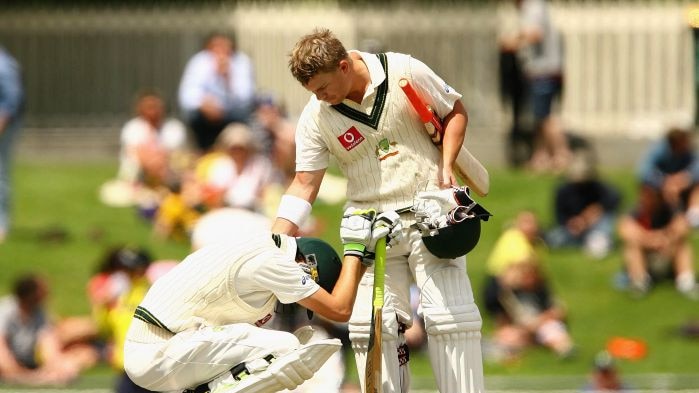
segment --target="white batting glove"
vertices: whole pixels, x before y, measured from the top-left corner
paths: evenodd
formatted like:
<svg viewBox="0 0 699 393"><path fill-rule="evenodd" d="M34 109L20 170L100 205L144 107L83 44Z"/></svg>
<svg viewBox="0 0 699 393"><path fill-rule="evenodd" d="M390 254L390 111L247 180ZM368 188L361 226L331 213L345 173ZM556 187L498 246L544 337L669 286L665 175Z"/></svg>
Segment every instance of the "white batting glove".
<svg viewBox="0 0 699 393"><path fill-rule="evenodd" d="M370 266L374 265L376 245L377 241L381 238L386 237L386 245L387 249L399 243L403 239L402 222L397 212L393 211L387 211L378 215L375 220L372 227L371 241L364 254L363 262L366 266Z"/></svg>
<svg viewBox="0 0 699 393"><path fill-rule="evenodd" d="M353 207L349 207L344 212L340 227L340 234L343 244L344 256L352 255L362 259L366 250L372 239L372 225L376 216L376 209L357 209Z"/></svg>
<svg viewBox="0 0 699 393"><path fill-rule="evenodd" d="M422 226L424 230L428 230L437 228L441 228L447 225L447 219L446 215L457 206L467 206L474 202L468 195L468 187L452 187L450 188L432 191L426 191L418 192L415 199L414 208L419 227Z"/></svg>

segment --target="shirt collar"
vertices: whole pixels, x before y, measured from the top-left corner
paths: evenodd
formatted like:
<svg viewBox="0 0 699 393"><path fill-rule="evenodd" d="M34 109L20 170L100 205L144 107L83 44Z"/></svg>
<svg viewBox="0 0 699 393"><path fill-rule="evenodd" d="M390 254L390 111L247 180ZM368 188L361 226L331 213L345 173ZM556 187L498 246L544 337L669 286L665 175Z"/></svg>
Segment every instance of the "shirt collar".
<svg viewBox="0 0 699 393"><path fill-rule="evenodd" d="M363 52L355 50L350 51L358 54L367 66L370 78L370 83L365 91L364 98L369 96L383 83L386 78L383 66L376 55L371 53Z"/></svg>

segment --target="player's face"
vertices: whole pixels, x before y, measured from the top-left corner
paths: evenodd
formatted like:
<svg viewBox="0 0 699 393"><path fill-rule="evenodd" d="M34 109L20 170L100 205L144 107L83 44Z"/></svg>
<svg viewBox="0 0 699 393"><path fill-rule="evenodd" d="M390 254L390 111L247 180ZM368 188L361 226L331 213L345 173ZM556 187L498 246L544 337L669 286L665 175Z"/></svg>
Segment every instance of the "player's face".
<svg viewBox="0 0 699 393"><path fill-rule="evenodd" d="M343 60L337 70L328 72L320 73L311 78L304 87L309 91L316 95L318 99L333 105L341 103L346 97L350 88L350 80L348 76L348 64Z"/></svg>

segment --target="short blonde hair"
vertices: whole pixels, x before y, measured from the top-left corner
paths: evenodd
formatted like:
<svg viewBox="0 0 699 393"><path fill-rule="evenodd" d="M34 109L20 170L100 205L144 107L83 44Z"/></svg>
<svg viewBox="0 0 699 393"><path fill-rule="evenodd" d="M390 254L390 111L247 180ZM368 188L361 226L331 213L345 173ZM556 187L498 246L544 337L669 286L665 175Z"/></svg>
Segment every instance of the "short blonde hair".
<svg viewBox="0 0 699 393"><path fill-rule="evenodd" d="M304 36L296 43L290 55L289 66L292 74L302 85L306 85L311 78L320 73L333 71L337 69L341 60L349 59L347 51L343 45L329 29L315 29L312 33Z"/></svg>

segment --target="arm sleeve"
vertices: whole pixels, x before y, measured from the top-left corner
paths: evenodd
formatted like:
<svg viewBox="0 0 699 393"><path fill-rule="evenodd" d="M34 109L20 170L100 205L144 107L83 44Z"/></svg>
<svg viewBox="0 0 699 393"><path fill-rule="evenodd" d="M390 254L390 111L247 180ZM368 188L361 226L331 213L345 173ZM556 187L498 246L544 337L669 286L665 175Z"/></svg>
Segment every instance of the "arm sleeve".
<svg viewBox="0 0 699 393"><path fill-rule="evenodd" d="M312 110L308 107L315 104L309 103L299 118L295 136L296 152L296 171L313 171L327 168L329 163L329 151L320 134L320 125L316 116L312 116Z"/></svg>
<svg viewBox="0 0 699 393"><path fill-rule="evenodd" d="M201 52L188 61L186 66L180 83L178 95L181 109L186 112L190 112L196 110L201 104L204 94L202 87L203 85L206 72L206 59Z"/></svg>
<svg viewBox="0 0 699 393"><path fill-rule="evenodd" d="M410 75L416 89L426 102L430 105L440 118L446 117L453 109L455 102L463 96L455 90L426 65L419 60L410 57Z"/></svg>
<svg viewBox="0 0 699 393"><path fill-rule="evenodd" d="M637 170L639 180L645 183L658 187L662 184L663 177L663 173L658 169L657 164L660 158L666 151L669 147L665 141L657 143L650 148L640 161Z"/></svg>
<svg viewBox="0 0 699 393"><path fill-rule="evenodd" d="M280 251L275 257L264 263L258 264L254 274L255 280L263 290L271 290L280 302L286 304L293 303L310 296L317 291L320 287L310 276L305 273L297 263L288 260Z"/></svg>

